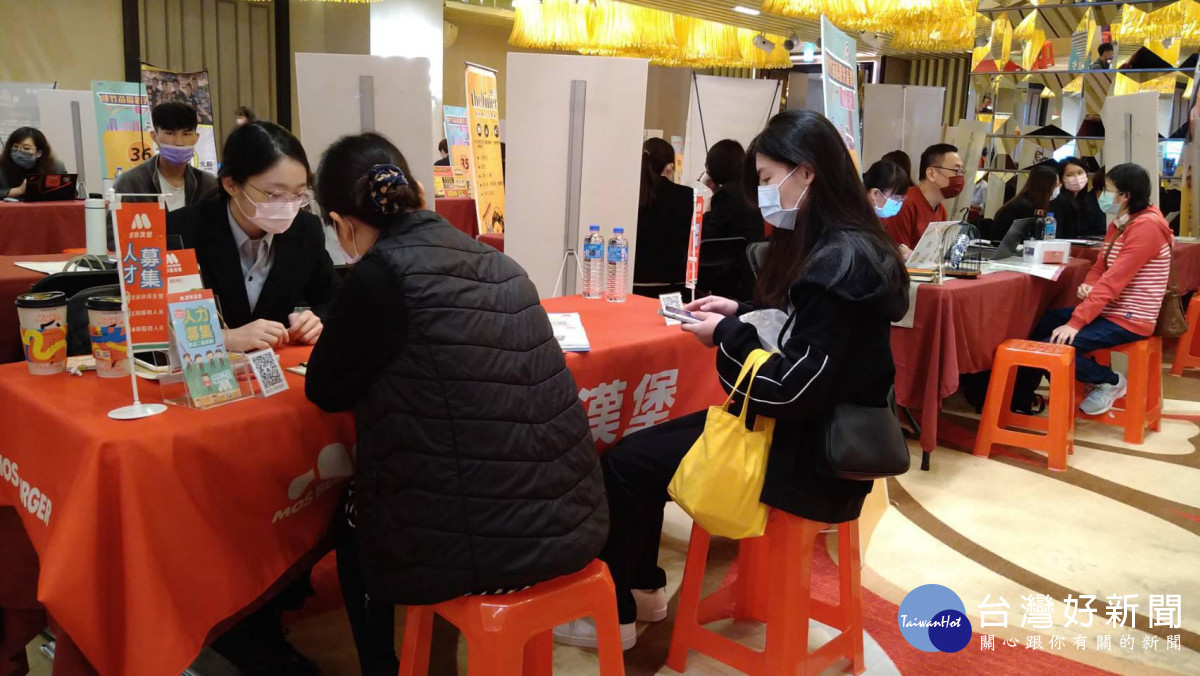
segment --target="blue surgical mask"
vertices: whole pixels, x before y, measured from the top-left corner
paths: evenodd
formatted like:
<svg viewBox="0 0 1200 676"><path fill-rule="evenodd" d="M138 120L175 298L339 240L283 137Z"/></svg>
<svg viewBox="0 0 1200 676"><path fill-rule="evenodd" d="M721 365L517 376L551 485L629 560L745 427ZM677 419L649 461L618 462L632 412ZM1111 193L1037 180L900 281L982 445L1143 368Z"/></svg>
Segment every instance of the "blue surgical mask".
<svg viewBox="0 0 1200 676"><path fill-rule="evenodd" d="M881 218L889 218L898 214L903 204L903 199L894 197L886 200L883 207L874 207L877 216Z"/></svg>
<svg viewBox="0 0 1200 676"><path fill-rule="evenodd" d="M798 167L791 171L779 184L758 186L758 201L761 213L765 221L775 227L786 230L794 230L799 205L807 192L808 187L806 186L800 197L791 209L782 208L780 188L798 169Z"/></svg>
<svg viewBox="0 0 1200 676"><path fill-rule="evenodd" d="M1102 211L1108 214L1115 215L1120 213L1121 205L1114 203L1115 193L1106 190L1098 198L1098 204Z"/></svg>
<svg viewBox="0 0 1200 676"><path fill-rule="evenodd" d="M10 156L14 164L23 169L29 170L35 165L37 158L36 153L31 153L16 149L11 149Z"/></svg>

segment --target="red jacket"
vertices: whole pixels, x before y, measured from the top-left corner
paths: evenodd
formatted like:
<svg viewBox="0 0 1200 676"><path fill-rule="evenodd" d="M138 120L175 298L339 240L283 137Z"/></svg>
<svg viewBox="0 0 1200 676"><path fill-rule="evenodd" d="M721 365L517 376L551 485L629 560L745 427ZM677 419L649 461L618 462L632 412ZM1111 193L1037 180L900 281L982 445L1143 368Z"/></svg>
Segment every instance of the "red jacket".
<svg viewBox="0 0 1200 676"><path fill-rule="evenodd" d="M1084 283L1093 287L1088 297L1076 308L1068 325L1078 330L1101 316L1138 335L1149 336L1153 334L1169 279L1171 248L1174 240L1170 228L1157 207L1150 206L1131 218L1122 230L1114 222L1109 224L1105 243L1097 260L1089 272ZM1114 241L1111 252L1105 256L1109 246Z"/></svg>

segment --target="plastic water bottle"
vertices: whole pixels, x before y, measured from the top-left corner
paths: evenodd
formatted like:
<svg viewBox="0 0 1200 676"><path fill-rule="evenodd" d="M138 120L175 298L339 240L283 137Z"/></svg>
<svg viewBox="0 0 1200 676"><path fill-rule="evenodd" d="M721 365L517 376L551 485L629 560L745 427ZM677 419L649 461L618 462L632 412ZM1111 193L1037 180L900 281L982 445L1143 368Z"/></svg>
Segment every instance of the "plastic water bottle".
<svg viewBox="0 0 1200 676"><path fill-rule="evenodd" d="M1056 240L1056 231L1057 225L1054 213L1050 211L1045 218L1044 229L1044 240Z"/></svg>
<svg viewBox="0 0 1200 676"><path fill-rule="evenodd" d="M605 243L599 225L589 225L589 234L585 240L583 248L583 298L588 299L599 299L604 297L605 287L605 274L604 255Z"/></svg>
<svg viewBox="0 0 1200 676"><path fill-rule="evenodd" d="M624 236L624 228L618 226L614 231L614 236L608 241L607 258L607 286L606 301L611 302L625 302L627 293L626 284L628 273L628 243Z"/></svg>

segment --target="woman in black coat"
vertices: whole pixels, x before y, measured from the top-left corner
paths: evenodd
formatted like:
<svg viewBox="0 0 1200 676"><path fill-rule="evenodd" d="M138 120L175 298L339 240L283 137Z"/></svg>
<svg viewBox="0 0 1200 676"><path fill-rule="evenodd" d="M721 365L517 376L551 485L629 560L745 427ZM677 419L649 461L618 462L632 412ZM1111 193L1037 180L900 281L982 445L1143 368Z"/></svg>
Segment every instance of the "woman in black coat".
<svg viewBox="0 0 1200 676"><path fill-rule="evenodd" d="M1059 182L1058 173L1054 167L1047 165L1036 165L1031 169L1024 188L997 211L994 217L992 230L987 239L1002 240L1015 220L1033 218L1037 210L1049 213L1052 200L1059 194Z"/></svg>
<svg viewBox="0 0 1200 676"><path fill-rule="evenodd" d="M1062 189L1051 205L1049 210L1055 214L1058 231L1056 237L1062 239L1073 239L1104 235L1107 227L1106 219L1098 204L1096 196L1093 191L1089 190L1087 171L1080 159L1073 157L1068 157L1060 162L1060 178Z"/></svg>
<svg viewBox="0 0 1200 676"><path fill-rule="evenodd" d="M314 344L323 330L321 316L334 294L336 277L318 217L301 211L314 197L309 185L310 171L305 151L297 138L275 123L260 121L238 127L230 135L224 147L219 177L221 188L197 204L167 213L167 235L180 238L184 248L195 249L205 286L213 291L227 327L224 338L228 352L246 352L289 343Z"/></svg>
<svg viewBox="0 0 1200 676"><path fill-rule="evenodd" d="M822 454L815 452L824 422L838 404L848 402L877 407L887 406L895 372L889 341L892 322L906 314L909 284L902 259L880 225L845 145L835 127L822 115L809 111L789 111L775 116L747 150L745 175L748 189L757 189L764 217L776 228L759 281L755 306L712 296L686 306L703 321L681 327L709 347L714 346L719 380L730 391L752 350L763 348L756 328L739 317L756 307L789 313L792 329L755 378L749 413L777 420L760 501L789 513L825 523L839 523L857 518L872 482L835 479ZM616 587L623 632L637 620L662 620L666 613L665 574L656 564L667 486L682 459L704 430L706 412L699 412L623 438L602 460L611 513L611 530L601 558L610 566ZM592 645L595 629L583 620L555 629L556 640L576 645Z"/></svg>
<svg viewBox="0 0 1200 676"><path fill-rule="evenodd" d="M325 153L317 176L318 199L347 256L355 262L331 307L324 334L311 355L305 386L307 397L326 411L354 410L357 434L357 468L344 519L339 519L338 572L364 675L395 674L398 668L393 643L393 604L433 604L468 594L515 590L579 570L596 558L607 532L608 515L598 457L576 386L532 282L513 260L457 230L435 213L424 209L424 192L399 150L381 135L365 134L337 140Z"/></svg>
<svg viewBox="0 0 1200 676"><path fill-rule="evenodd" d="M713 191L710 211L703 218L703 239L742 237L751 243L764 239L764 220L756 205L750 204L745 197L742 184L742 170L745 154L743 147L736 140L726 139L714 144L707 154L705 169L709 180L706 185Z"/></svg>
<svg viewBox="0 0 1200 676"><path fill-rule="evenodd" d="M675 171L675 153L673 147L662 138L650 138L643 145L641 179L636 240L637 255L635 261L634 284L661 284L682 285L686 275L686 262L693 207L693 191L672 181Z"/></svg>

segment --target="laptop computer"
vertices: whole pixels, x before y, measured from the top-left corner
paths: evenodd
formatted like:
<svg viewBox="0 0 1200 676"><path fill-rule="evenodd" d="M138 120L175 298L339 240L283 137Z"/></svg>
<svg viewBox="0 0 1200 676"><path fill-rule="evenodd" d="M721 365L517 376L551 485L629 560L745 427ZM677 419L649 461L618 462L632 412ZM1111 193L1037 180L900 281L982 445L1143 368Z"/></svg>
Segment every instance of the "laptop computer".
<svg viewBox="0 0 1200 676"><path fill-rule="evenodd" d="M24 202L72 201L77 199L77 174L45 174L43 175L32 175L27 178L26 188L24 198Z"/></svg>
<svg viewBox="0 0 1200 676"><path fill-rule="evenodd" d="M1000 260L1017 255L1017 246L1030 237L1037 218L1023 218L1014 220L994 254L990 260Z"/></svg>

